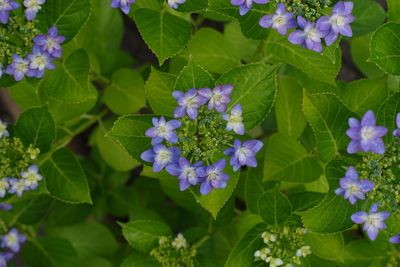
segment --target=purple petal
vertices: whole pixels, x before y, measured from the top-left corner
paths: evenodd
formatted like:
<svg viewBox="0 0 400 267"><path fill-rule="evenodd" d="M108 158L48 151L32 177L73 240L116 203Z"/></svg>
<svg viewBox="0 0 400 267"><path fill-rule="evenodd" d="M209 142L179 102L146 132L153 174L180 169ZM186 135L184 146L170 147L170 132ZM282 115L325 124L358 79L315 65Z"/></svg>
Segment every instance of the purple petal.
<svg viewBox="0 0 400 267"><path fill-rule="evenodd" d="M178 176L180 175L182 171L179 167L174 164L170 164L166 166L166 169L169 174L173 176Z"/></svg>
<svg viewBox="0 0 400 267"><path fill-rule="evenodd" d="M370 151L377 154L382 155L385 153L385 145L383 141L384 140L379 139L373 140L375 141L370 142Z"/></svg>
<svg viewBox="0 0 400 267"><path fill-rule="evenodd" d="M356 141L351 141L348 146L347 148L347 152L350 154L353 154L358 152L362 150L361 143L362 142Z"/></svg>
<svg viewBox="0 0 400 267"><path fill-rule="evenodd" d="M202 183L201 182L200 188L200 192L202 195L206 195L212 190L212 186L209 180L207 180Z"/></svg>
<svg viewBox="0 0 400 267"><path fill-rule="evenodd" d="M349 178L353 180L357 180L359 176L358 175L357 171L356 170L353 166L349 166L346 172L346 178Z"/></svg>
<svg viewBox="0 0 400 267"><path fill-rule="evenodd" d="M218 161L213 165L217 171L221 171L225 168L226 164L226 160L224 159L222 159Z"/></svg>
<svg viewBox="0 0 400 267"><path fill-rule="evenodd" d="M386 135L388 131L389 130L385 127L381 126L376 126L374 129L375 137L382 137Z"/></svg>
<svg viewBox="0 0 400 267"><path fill-rule="evenodd" d="M389 242L395 244L399 244L400 242L400 234L396 234L398 235L392 236L389 240Z"/></svg>
<svg viewBox="0 0 400 267"><path fill-rule="evenodd" d="M353 118L349 118L348 123L350 127L355 128L359 128L361 125L359 121L357 119Z"/></svg>
<svg viewBox="0 0 400 267"><path fill-rule="evenodd" d="M370 240L373 240L371 241L375 240L379 232L379 229L378 229L374 227L369 227L367 230L367 234Z"/></svg>
<svg viewBox="0 0 400 267"><path fill-rule="evenodd" d="M155 157L155 153L154 153L153 149L151 149L144 151L141 155L141 159L147 162L154 162Z"/></svg>
<svg viewBox="0 0 400 267"><path fill-rule="evenodd" d="M266 15L264 16L260 19L259 24L262 27L267 28L271 28L273 24L272 15Z"/></svg>
<svg viewBox="0 0 400 267"><path fill-rule="evenodd" d="M185 116L186 110L187 109L183 106L178 106L174 111L174 117L176 118L180 118L184 116Z"/></svg>
<svg viewBox="0 0 400 267"><path fill-rule="evenodd" d="M370 211L368 212L372 213L376 213L378 210L378 205L379 204L375 203L370 207Z"/></svg>
<svg viewBox="0 0 400 267"><path fill-rule="evenodd" d="M363 223L368 219L368 215L367 213L363 211L360 211L355 213L351 216L351 220L355 223L357 224L361 224Z"/></svg>
<svg viewBox="0 0 400 267"><path fill-rule="evenodd" d="M361 125L364 126L375 126L376 124L376 120L375 115L373 111L370 110L366 112L361 121Z"/></svg>
<svg viewBox="0 0 400 267"><path fill-rule="evenodd" d="M374 183L366 179L362 179L364 180L360 180L360 182L361 188L363 193L366 193L374 189L375 186Z"/></svg>
<svg viewBox="0 0 400 267"><path fill-rule="evenodd" d="M288 38L288 41L293 44L300 45L298 44L303 44L305 40L306 35L305 34L303 31L295 31L291 33Z"/></svg>

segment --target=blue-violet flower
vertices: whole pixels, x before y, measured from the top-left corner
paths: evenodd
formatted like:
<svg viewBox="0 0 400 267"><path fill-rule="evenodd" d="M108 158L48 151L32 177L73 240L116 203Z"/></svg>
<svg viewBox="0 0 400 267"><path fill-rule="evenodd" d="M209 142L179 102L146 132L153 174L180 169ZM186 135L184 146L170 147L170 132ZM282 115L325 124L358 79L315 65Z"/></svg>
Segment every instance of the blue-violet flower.
<svg viewBox="0 0 400 267"><path fill-rule="evenodd" d="M233 108L232 107L231 114L223 114L223 119L227 121L227 125L226 129L229 131L233 130L236 134L242 135L246 132L244 127L242 114L243 112L242 108L240 104L236 104Z"/></svg>
<svg viewBox="0 0 400 267"><path fill-rule="evenodd" d="M201 167L202 163L201 161L198 162L192 165L186 158L181 157L177 163L167 165L166 169L168 173L172 175L177 177L179 180L179 186L181 191L183 191L190 187L192 185L196 185L198 184L200 179L196 172L197 168Z"/></svg>
<svg viewBox="0 0 400 267"><path fill-rule="evenodd" d="M257 165L256 154L260 151L264 144L260 141L256 140L245 141L242 146L242 142L238 139L236 139L233 144L233 148L229 148L223 153L231 157L230 164L236 172L241 166L245 166L256 167Z"/></svg>
<svg viewBox="0 0 400 267"><path fill-rule="evenodd" d="M22 234L19 233L17 229L13 228L7 234L2 237L1 242L1 247L4 248L10 249L11 251L15 253L19 252L21 244L25 242L26 240L26 236Z"/></svg>
<svg viewBox="0 0 400 267"><path fill-rule="evenodd" d="M180 4L182 4L186 2L186 0L168 0L168 5L172 8L177 9Z"/></svg>
<svg viewBox="0 0 400 267"><path fill-rule="evenodd" d="M180 91L175 91L173 92L173 96L177 101L179 106L175 109L174 114L174 118L179 118L184 117L186 113L193 121L198 115L198 109L207 102L207 98L198 94L198 91L195 89L191 89L185 93Z"/></svg>
<svg viewBox="0 0 400 267"><path fill-rule="evenodd" d="M34 76L29 74L28 75L29 67L29 61L26 59L21 58L19 55L14 54L12 63L7 67L6 73L10 75L13 75L15 80L18 81L22 80L23 79L25 75L30 76Z"/></svg>
<svg viewBox="0 0 400 267"><path fill-rule="evenodd" d="M171 120L167 122L164 117L160 117L160 119L154 118L152 120L154 127L149 128L146 132L145 135L152 138L152 145L159 144L160 142L161 144L164 139L171 143L175 143L178 141L178 137L176 133L175 134L175 130L181 126L181 122L177 120Z"/></svg>
<svg viewBox="0 0 400 267"><path fill-rule="evenodd" d="M296 28L297 24L295 19L293 13L288 12L286 11L286 7L284 3L280 3L277 8L274 14L270 15L266 15L262 17L259 23L261 27L268 28L272 28L276 30L282 35L286 35L288 31L288 29L295 28Z"/></svg>
<svg viewBox="0 0 400 267"><path fill-rule="evenodd" d="M304 30L297 30L291 33L288 38L289 42L293 44L302 45L302 47L312 50L316 52L322 52L322 46L321 39L326 35L317 28L315 23L309 22L301 16L298 16L297 19L298 25Z"/></svg>
<svg viewBox="0 0 400 267"><path fill-rule="evenodd" d="M24 0L24 2L23 3L26 8L25 13L26 18L30 21L34 19L41 8L41 5L45 3L46 0Z"/></svg>
<svg viewBox="0 0 400 267"><path fill-rule="evenodd" d="M202 177L202 181L200 187L200 193L204 195L208 194L213 188L225 188L229 179L228 175L222 172L226 165L226 159L222 159L209 166L205 167L201 167L196 170L197 176Z"/></svg>
<svg viewBox="0 0 400 267"><path fill-rule="evenodd" d="M212 90L208 88L201 89L198 91L199 95L200 95L207 98L209 102L208 103L208 109L211 111L214 107L217 112L225 112L227 107L227 104L231 101L230 96L233 90L233 86L229 84L224 84L226 85L219 85L217 86Z"/></svg>
<svg viewBox="0 0 400 267"><path fill-rule="evenodd" d="M393 136L398 137L400 137L400 113L398 113L396 117L396 128L393 132ZM1 125L0 127L0 133L1 131ZM0 136L1 138L1 134Z"/></svg>
<svg viewBox="0 0 400 267"><path fill-rule="evenodd" d="M271 0L231 0L231 4L235 6L239 6L239 12L242 16L248 13L249 11L252 7L253 6L253 2L259 4L265 4L269 2Z"/></svg>
<svg viewBox="0 0 400 267"><path fill-rule="evenodd" d="M0 22L3 24L7 24L9 17L9 12L19 8L19 4L17 2L10 0L0 0Z"/></svg>
<svg viewBox="0 0 400 267"><path fill-rule="evenodd" d="M169 164L177 162L179 159L180 153L179 149L178 149L174 147L168 148L161 144L156 145L150 149L145 151L141 154L141 159L147 162L153 163L153 171L155 172L159 172L163 169Z"/></svg>
<svg viewBox="0 0 400 267"><path fill-rule="evenodd" d="M130 11L131 5L137 0L112 0L111 7L114 8L119 8L126 14L128 14Z"/></svg>
<svg viewBox="0 0 400 267"><path fill-rule="evenodd" d="M38 166L34 165L30 165L27 171L23 172L20 174L24 181L25 187L25 189L34 190L37 188L39 181L43 180L42 179L42 175L41 175L37 172L39 171Z"/></svg>
<svg viewBox="0 0 400 267"><path fill-rule="evenodd" d="M46 35L41 34L34 37L34 44L39 47L40 47L43 52L46 52L52 56L56 58L60 58L62 54L62 50L61 45L65 40L65 37L58 35L58 31L57 27L53 26L48 31Z"/></svg>

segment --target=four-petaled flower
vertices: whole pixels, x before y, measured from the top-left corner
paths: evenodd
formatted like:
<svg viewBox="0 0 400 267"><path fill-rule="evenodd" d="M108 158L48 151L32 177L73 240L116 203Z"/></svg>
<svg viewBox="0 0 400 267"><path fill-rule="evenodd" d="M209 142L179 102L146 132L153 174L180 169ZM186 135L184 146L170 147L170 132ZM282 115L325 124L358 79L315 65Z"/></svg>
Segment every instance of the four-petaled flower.
<svg viewBox="0 0 400 267"><path fill-rule="evenodd" d="M52 56L56 58L60 58L62 54L62 50L61 45L65 40L65 37L58 35L58 29L54 26L49 29L47 34L45 35L41 34L34 37L34 41L35 45L39 47L44 52L46 52Z"/></svg>
<svg viewBox="0 0 400 267"><path fill-rule="evenodd" d="M197 175L202 178L202 181L200 187L200 193L204 195L208 194L213 188L225 188L229 179L228 175L222 172L226 165L226 160L222 159L209 166L205 167L201 167L197 169L196 170Z"/></svg>
<svg viewBox="0 0 400 267"><path fill-rule="evenodd" d="M241 106L242 105L238 104L232 108L231 113L232 114L223 114L223 119L227 121L227 125L226 129L229 131L233 130L236 134L243 135L245 132L242 115L243 111Z"/></svg>
<svg viewBox="0 0 400 267"><path fill-rule="evenodd" d="M214 108L218 112L225 112L227 107L227 104L231 101L230 96L232 92L233 88L233 86L229 84L224 84L226 85L219 85L217 86L212 90L208 88L200 89L198 93L202 96L207 98L209 100L208 105L208 109L210 110Z"/></svg>
<svg viewBox="0 0 400 267"><path fill-rule="evenodd" d="M24 179L10 178L8 180L10 186L9 187L8 192L11 194L16 194L19 196L17 197L22 197L24 191L26 190L25 183Z"/></svg>
<svg viewBox="0 0 400 267"><path fill-rule="evenodd" d="M17 229L13 228L5 235L1 238L1 247L4 248L10 249L11 251L15 253L19 252L20 248L20 245L26 241L26 236L22 234L19 233Z"/></svg>
<svg viewBox="0 0 400 267"><path fill-rule="evenodd" d="M372 240L375 240L379 232L379 230L386 229L386 227L385 220L389 218L390 214L391 213L386 211L380 212L378 212L378 205L379 204L375 203L371 206L369 213L362 211L355 213L351 216L352 221L357 224L364 224L363 229L363 230L367 232L368 237Z"/></svg>
<svg viewBox="0 0 400 267"><path fill-rule="evenodd" d="M9 136L9 132L7 130L7 124L4 122L0 120L0 140L4 135L4 137L8 137Z"/></svg>
<svg viewBox="0 0 400 267"><path fill-rule="evenodd" d="M259 4L265 4L269 2L271 0L231 0L231 4L237 6L239 6L239 12L242 16L248 13L249 11L252 7L253 6L253 2Z"/></svg>
<svg viewBox="0 0 400 267"><path fill-rule="evenodd" d="M400 137L400 113L398 113L396 117L396 128L393 132L393 136L398 137ZM0 133L1 131L1 125L0 127ZM0 136L1 138L1 134Z"/></svg>
<svg viewBox="0 0 400 267"><path fill-rule="evenodd" d="M144 151L141 155L141 159L147 162L152 163L153 163L153 171L155 172L159 172L162 170L169 164L177 162L179 159L180 153L179 149L178 149L174 147L168 148L165 146L161 144L157 144L148 150Z"/></svg>
<svg viewBox="0 0 400 267"><path fill-rule="evenodd" d="M177 133L176 135L175 130L181 126L181 122L177 120L171 120L167 122L164 117L160 117L160 119L154 118L152 120L154 127L149 128L146 132L145 135L152 138L152 145L155 145L161 143L164 139L171 143L176 143L178 140Z"/></svg>
<svg viewBox="0 0 400 267"><path fill-rule="evenodd" d="M378 154L384 154L385 150L385 146L382 137L386 135L387 131L387 128L380 126L376 126L376 119L373 111L367 111L363 117L360 123L357 119L353 118L349 118L349 124L350 128L347 130L346 134L352 139L347 148L347 152L350 154L356 153L360 151L368 152L372 152Z"/></svg>
<svg viewBox="0 0 400 267"><path fill-rule="evenodd" d="M54 64L53 63L53 58L47 53L42 51L39 47L35 46L32 50L32 53L27 56L27 58L29 61L29 67L28 76L31 77L35 77L39 78L43 77L45 70L47 69L51 70L55 68Z"/></svg>
<svg viewBox="0 0 400 267"><path fill-rule="evenodd" d="M231 157L230 164L236 172L241 166L245 166L256 167L257 165L256 154L260 151L264 144L260 141L256 140L245 141L242 146L242 143L240 140L236 139L233 144L233 148L229 148L223 153Z"/></svg>
<svg viewBox="0 0 400 267"><path fill-rule="evenodd" d="M198 162L192 165L186 158L181 157L177 163L173 164L169 164L166 168L167 172L172 175L177 177L179 180L179 186L181 191L183 191L190 187L192 185L196 185L198 184L200 179L196 171L197 168L201 167L202 163L201 161Z"/></svg>
<svg viewBox="0 0 400 267"><path fill-rule="evenodd" d="M325 33L325 41L328 46L332 45L338 38L339 34L348 37L352 37L352 30L349 24L354 21L355 17L351 15L353 7L353 2L345 2L339 1L333 8L331 16L323 16L318 19L317 24L317 28L321 31Z"/></svg>
<svg viewBox="0 0 400 267"><path fill-rule="evenodd" d="M31 21L32 20L34 19L41 8L41 5L44 4L46 0L24 0L24 2L23 3L26 8L25 13L27 20Z"/></svg>
<svg viewBox="0 0 400 267"><path fill-rule="evenodd" d="M20 5L16 2L11 0L0 0L0 22L3 24L7 24L9 17L9 12L14 10L18 8L19 6Z"/></svg>
<svg viewBox="0 0 400 267"><path fill-rule="evenodd" d="M304 30L297 30L291 33L288 38L289 42L293 44L301 45L306 48L313 51L318 52L322 52L322 46L321 39L326 35L317 28L315 23L309 22L301 16L298 16L297 19L298 25Z"/></svg>
<svg viewBox="0 0 400 267"><path fill-rule="evenodd" d="M297 24L293 14L294 13L286 12L286 7L284 3L280 3L277 8L274 14L270 15L266 15L262 17L259 23L261 27L268 28L272 28L276 30L282 35L286 35L288 31L288 29L292 28L296 28Z"/></svg>
<svg viewBox="0 0 400 267"><path fill-rule="evenodd" d="M172 8L177 9L180 4L182 4L186 2L186 0L168 0L168 5Z"/></svg>
<svg viewBox="0 0 400 267"><path fill-rule="evenodd" d="M14 54L12 63L7 67L6 73L10 75L13 75L15 80L18 81L22 80L23 79L25 75L30 76L34 76L28 74L29 68L29 61L26 59L21 58L19 55Z"/></svg>
<svg viewBox="0 0 400 267"><path fill-rule="evenodd" d="M128 14L130 11L131 5L137 0L112 0L111 7L114 8L119 8L126 14Z"/></svg>
<svg viewBox="0 0 400 267"><path fill-rule="evenodd" d="M175 109L174 113L174 117L176 118L180 118L184 116L186 114L193 120L197 118L198 114L198 109L207 102L207 98L198 94L198 90L194 89L191 89L185 93L180 91L175 91L173 92L173 96L176 100L177 101L179 106Z"/></svg>
<svg viewBox="0 0 400 267"><path fill-rule="evenodd" d="M39 181L43 180L42 179L42 175L40 175L38 171L39 171L38 167L36 165L32 165L30 166L29 166L28 170L24 172L21 172L21 177L24 179L25 189L35 190L37 188Z"/></svg>
<svg viewBox="0 0 400 267"><path fill-rule="evenodd" d="M350 204L355 204L359 198L361 200L366 199L364 194L370 191L374 188L374 183L366 179L359 180L359 177L357 172L353 166L349 166L344 177L340 179L340 188L337 188L335 192L338 195L344 195L344 198L349 200Z"/></svg>

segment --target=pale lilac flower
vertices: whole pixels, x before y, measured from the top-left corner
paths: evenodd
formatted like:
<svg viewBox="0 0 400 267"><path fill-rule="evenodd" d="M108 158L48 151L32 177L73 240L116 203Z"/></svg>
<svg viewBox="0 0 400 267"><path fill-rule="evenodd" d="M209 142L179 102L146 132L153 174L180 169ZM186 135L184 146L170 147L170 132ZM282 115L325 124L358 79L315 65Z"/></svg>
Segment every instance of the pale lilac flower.
<svg viewBox="0 0 400 267"><path fill-rule="evenodd" d="M11 210L13 207L11 204L5 203L0 203L0 210L7 211Z"/></svg>
<svg viewBox="0 0 400 267"><path fill-rule="evenodd" d="M153 171L155 172L159 172L165 168L168 164L176 163L179 159L180 153L179 149L174 147L168 148L161 144L156 145L150 149L145 151L141 154L141 159L147 162L152 163L153 163Z"/></svg>
<svg viewBox="0 0 400 267"><path fill-rule="evenodd" d="M245 130L243 122L242 113L243 113L242 108L240 104L236 104L233 108L232 107L231 114L223 114L223 119L227 121L227 128L225 128L229 131L233 130L236 134L243 135L245 132Z"/></svg>
<svg viewBox="0 0 400 267"><path fill-rule="evenodd" d="M177 163L173 164L169 164L166 168L167 172L172 175L177 177L179 180L179 186L181 191L183 191L190 187L192 185L197 185L200 179L196 172L197 168L201 167L202 163L201 161L198 162L192 165L186 158L181 157Z"/></svg>
<svg viewBox="0 0 400 267"><path fill-rule="evenodd" d="M0 179L0 198L2 198L6 195L7 191L8 190L10 186L9 182L9 178L4 178Z"/></svg>
<svg viewBox="0 0 400 267"><path fill-rule="evenodd" d="M6 73L10 75L13 75L15 80L18 81L22 80L25 76L25 75L29 76L28 72L29 70L29 61L26 59L21 58L19 55L14 54L12 63L7 67Z"/></svg>
<svg viewBox="0 0 400 267"><path fill-rule="evenodd" d="M260 141L256 140L245 141L242 146L242 142L240 140L236 139L234 142L233 148L229 148L223 153L231 157L230 163L235 172L242 166L257 167L256 153L260 151L264 144Z"/></svg>
<svg viewBox="0 0 400 267"><path fill-rule="evenodd" d="M12 194L16 194L20 197L22 197L24 191L26 190L25 183L24 179L10 178L8 181L10 186L8 190L9 193Z"/></svg>
<svg viewBox="0 0 400 267"><path fill-rule="evenodd" d="M1 241L1 247L3 248L10 249L12 252L17 253L19 252L21 244L25 242L26 240L26 236L22 234L19 233L17 229L14 228L10 230L6 235L2 236Z"/></svg>
<svg viewBox="0 0 400 267"><path fill-rule="evenodd" d="M353 166L349 166L344 177L340 179L340 188L336 189L335 193L338 195L343 195L345 199L348 199L351 204L355 204L358 199L362 200L365 199L365 193L371 191L374 187L374 183L366 179L359 180L359 177L357 172Z"/></svg>
<svg viewBox="0 0 400 267"><path fill-rule="evenodd" d="M366 112L361 121L361 124L356 118L350 118L348 123L350 127L345 133L352 139L347 148L347 152L350 154L356 153L360 151L368 152L372 152L378 154L384 154L385 150L385 146L382 137L386 135L387 131L387 128L380 126L376 126L376 119L373 111Z"/></svg>
<svg viewBox="0 0 400 267"><path fill-rule="evenodd" d="M196 170L197 176L202 177L202 181L200 187L200 192L203 196L204 195L208 194L213 188L225 188L227 185L227 181L229 180L229 176L226 174L222 172L226 165L226 161L225 159L221 159L214 164L206 167L201 167L197 169Z"/></svg>
<svg viewBox="0 0 400 267"><path fill-rule="evenodd" d="M39 78L43 77L45 70L47 69L51 70L55 68L54 64L53 63L53 58L47 52L43 52L39 47L35 46L34 46L31 54L28 55L27 58L29 61L29 67L28 76L33 77Z"/></svg>
<svg viewBox="0 0 400 267"><path fill-rule="evenodd" d="M375 240L379 232L379 230L386 229L386 225L384 221L389 218L390 214L390 212L382 211L384 212L378 212L378 205L379 204L375 203L371 206L369 213L362 211L355 213L351 216L352 221L357 224L364 224L363 229L363 230L367 232L368 236L371 240Z"/></svg>
<svg viewBox="0 0 400 267"><path fill-rule="evenodd" d="M339 1L333 8L331 16L323 16L318 19L317 24L318 29L325 33L325 41L328 46L332 45L338 38L339 34L348 37L352 37L352 30L350 24L356 19L351 15L353 7L353 2L345 2Z"/></svg>
<svg viewBox="0 0 400 267"><path fill-rule="evenodd" d="M21 172L21 177L23 178L25 186L25 189L31 190L35 190L37 188L39 181L43 180L42 179L42 175L39 174L39 171L38 166L34 165L30 165L27 171Z"/></svg>
<svg viewBox="0 0 400 267"><path fill-rule="evenodd" d="M114 8L120 8L125 14L129 14L131 6L137 0L112 0L111 7Z"/></svg>
<svg viewBox="0 0 400 267"><path fill-rule="evenodd" d="M198 94L198 92L196 89L192 89L185 93L180 91L175 91L173 92L173 96L177 101L179 106L175 109L174 113L174 117L176 118L180 118L184 116L186 114L193 120L197 118L198 114L198 109L207 102L207 98Z"/></svg>
<svg viewBox="0 0 400 267"><path fill-rule="evenodd" d="M178 141L178 137L176 133L175 134L175 130L181 126L181 122L177 120L171 120L167 122L164 117L160 117L160 119L154 118L152 120L154 127L149 128L146 132L145 135L152 138L152 145L158 144L162 142L164 139L171 143L175 143Z"/></svg>
<svg viewBox="0 0 400 267"><path fill-rule="evenodd" d="M65 40L65 37L58 35L58 31L57 27L54 26L49 29L47 34L45 35L40 34L34 37L34 44L40 48L43 52L46 52L52 56L56 58L60 58L62 54L62 50L61 45Z"/></svg>
<svg viewBox="0 0 400 267"><path fill-rule="evenodd" d="M284 3L280 3L277 8L274 14L270 15L266 15L262 17L259 23L261 27L268 28L272 28L276 30L282 35L286 35L288 31L288 29L292 28L296 28L297 24L295 19L293 13L288 12L287 13L286 8Z"/></svg>
<svg viewBox="0 0 400 267"><path fill-rule="evenodd" d="M168 5L172 8L177 9L180 4L182 4L186 2L186 0L168 0Z"/></svg>
<svg viewBox="0 0 400 267"><path fill-rule="evenodd" d="M395 244L400 244L400 234L396 234L398 235L392 236L389 240L389 242Z"/></svg>
<svg viewBox="0 0 400 267"><path fill-rule="evenodd" d="M9 17L9 12L19 8L19 4L17 2L10 0L0 0L0 22L3 24L7 24Z"/></svg>
<svg viewBox="0 0 400 267"><path fill-rule="evenodd" d="M398 137L400 137L400 113L398 113L396 117L396 124L397 130L396 128L393 132L393 136ZM1 132L1 127L0 130ZM1 138L1 134L0 136Z"/></svg>
<svg viewBox="0 0 400 267"><path fill-rule="evenodd" d="M46 0L24 0L24 2L23 3L26 8L25 13L26 18L30 21L34 19L41 8L41 5L45 3Z"/></svg>
<svg viewBox="0 0 400 267"><path fill-rule="evenodd" d="M7 123L6 123L1 120L0 121L0 140L4 135L4 137L8 137L9 136L9 132L7 130Z"/></svg>
<svg viewBox="0 0 400 267"><path fill-rule="evenodd" d="M0 252L0 267L7 267L7 262L13 258L13 254L9 252Z"/></svg>
<svg viewBox="0 0 400 267"><path fill-rule="evenodd" d="M231 0L231 4L235 6L239 6L239 12L242 16L248 13L251 8L252 8L253 4L253 2L257 4L265 4L269 2L271 0Z"/></svg>
<svg viewBox="0 0 400 267"><path fill-rule="evenodd" d="M303 47L316 52L322 52L322 45L321 40L324 36L324 33L319 30L314 23L309 22L302 17L298 15L297 20L299 27L304 30L296 30L290 34L288 39L290 43L300 45Z"/></svg>
<svg viewBox="0 0 400 267"><path fill-rule="evenodd" d="M208 105L208 110L212 110L214 107L217 112L225 112L227 107L227 104L231 101L230 96L233 90L233 86L229 84L224 84L226 85L220 85L216 86L212 91L210 88L199 89L198 94L205 97L209 100Z"/></svg>

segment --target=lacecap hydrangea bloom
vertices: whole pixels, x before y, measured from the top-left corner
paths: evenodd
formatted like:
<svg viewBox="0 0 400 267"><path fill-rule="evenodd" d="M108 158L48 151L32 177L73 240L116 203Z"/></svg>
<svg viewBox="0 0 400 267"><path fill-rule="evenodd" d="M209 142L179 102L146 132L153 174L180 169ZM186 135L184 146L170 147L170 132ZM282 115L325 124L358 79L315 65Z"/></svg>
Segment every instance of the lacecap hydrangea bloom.
<svg viewBox="0 0 400 267"><path fill-rule="evenodd" d="M7 262L9 262L14 256L16 254L20 251L22 245L26 240L26 236L18 231L16 228L12 228L12 229L8 231L5 235L1 236L0 234L0 249L3 251L0 251L0 267L7 267Z"/></svg>
<svg viewBox="0 0 400 267"><path fill-rule="evenodd" d="M173 96L178 103L173 115L175 119L168 120L163 117L152 119L153 126L146 131L145 135L152 139L152 147L141 154L142 160L153 164L153 171L158 172L164 169L170 174L178 178L180 190L185 190L192 186L200 185L200 193L204 195L215 189L225 188L230 177L225 172L227 165L226 155L230 158L230 164L234 171L238 171L241 166L257 167L256 155L263 146L263 142L256 140L242 141L236 137L245 133L245 129L242 114L243 110L239 103L228 109L231 94L234 89L232 85L226 84L217 86L213 89L209 88L191 89L186 92L174 91Z"/></svg>

